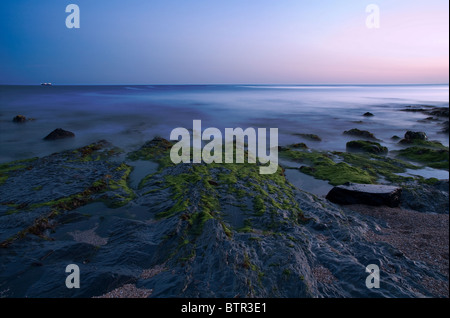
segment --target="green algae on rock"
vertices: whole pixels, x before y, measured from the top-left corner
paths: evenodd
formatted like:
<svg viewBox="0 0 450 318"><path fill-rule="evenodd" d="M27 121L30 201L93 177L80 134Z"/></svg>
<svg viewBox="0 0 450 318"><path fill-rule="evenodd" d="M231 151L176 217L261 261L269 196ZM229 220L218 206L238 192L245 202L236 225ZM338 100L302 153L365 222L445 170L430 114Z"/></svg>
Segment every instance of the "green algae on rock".
<svg viewBox="0 0 450 318"><path fill-rule="evenodd" d="M292 135L297 136L298 136L311 141L322 141L322 140L319 136L315 134L305 133L295 133Z"/></svg>
<svg viewBox="0 0 450 318"><path fill-rule="evenodd" d="M337 152L333 153L341 157L344 161L369 173L369 174L377 179L383 177L387 180L394 183L400 183L410 181L414 178L411 177L403 177L396 174L406 172L406 169L419 169L420 167L398 159L367 153L357 153Z"/></svg>
<svg viewBox="0 0 450 318"><path fill-rule="evenodd" d="M279 155L297 162L303 163L307 164L300 167L300 171L319 179L328 180L330 184L335 185L343 184L347 182L360 183L373 183L376 179L367 172L357 167L351 166L344 162L337 163L331 159L332 154L317 152L307 152L291 150L281 151Z"/></svg>
<svg viewBox="0 0 450 318"><path fill-rule="evenodd" d="M281 156L287 159L304 164L299 170L320 180L326 180L333 185L340 185L348 182L365 184L376 183L381 179L397 184L407 183L416 180L420 183L432 183L433 179L426 179L422 177L405 177L398 174L404 173L409 169L416 170L422 167L397 158L393 158L370 153L358 152L335 152L301 151L287 148L280 152Z"/></svg>
<svg viewBox="0 0 450 318"><path fill-rule="evenodd" d="M360 137L374 140L378 140L374 135L374 134L368 131L364 130L360 130L356 128L354 128L347 131L344 131L343 135L347 135Z"/></svg>
<svg viewBox="0 0 450 318"><path fill-rule="evenodd" d="M73 210L92 202L103 201L111 207L116 207L124 205L134 197L126 182L131 168L125 164L109 161L121 152L106 141L102 141L74 150L65 151L41 158L35 158L2 164L1 169L2 182L0 185L2 192L9 193L7 201L5 196L0 203L6 215L12 220L18 218L24 219L20 227L12 227L1 235L0 240L4 246L28 234L38 234L44 237L44 231L51 228L57 221L57 217L67 211Z"/></svg>
<svg viewBox="0 0 450 318"><path fill-rule="evenodd" d="M358 151L371 153L378 154L387 154L388 152L388 148L380 145L379 143L370 141L361 140L357 140L355 141L351 141L347 142L346 146L348 150L353 151Z"/></svg>
<svg viewBox="0 0 450 318"><path fill-rule="evenodd" d="M388 283L381 293L363 287L348 292L347 285L357 286L361 278L354 275L368 259L381 259L389 265L442 281L442 275L430 266L395 256L399 253L381 243L366 240L366 233L379 229L379 221L355 213L348 213L342 208L298 189L288 183L280 166L274 175L260 175L257 164L164 164L169 151L156 147L157 155L140 153L150 159L162 162L160 169L142 180L140 186L131 193L127 181L131 168L127 163L105 156L96 160L98 149L88 155L94 160L80 160L82 152L69 151L37 159L30 170L24 168L8 171L9 177L0 189L5 196L0 207L0 237L6 248L0 251L5 264L0 273L5 278L3 288L33 284L33 289L15 290L13 296L88 297L101 295L130 281L153 291L151 297L371 297L375 296L400 297L429 296L429 292L414 277L391 271L384 273L386 282L404 280L401 285ZM328 167L347 166L366 173L373 179L370 162L384 162L378 168L401 165L400 160L389 161L367 154L321 153L298 148L284 150L283 154L306 164ZM86 264L83 274L87 282L84 288L69 292L61 281L52 279L69 261ZM108 242L100 247L79 242L67 235L67 230L92 229L93 224ZM336 280L330 285L317 278L315 269L326 267ZM117 199L126 206L113 211L94 201L108 202ZM85 216L86 209L97 210L90 218ZM2 213L12 208L21 210L13 214ZM30 266L31 259L45 266ZM25 270L28 274L23 278L18 274ZM69 179L76 182L66 184Z"/></svg>
<svg viewBox="0 0 450 318"><path fill-rule="evenodd" d="M448 148L444 149L434 149L426 147L413 146L408 148L397 151L398 155L397 156L416 162L422 163L432 168L440 169L449 170L449 152Z"/></svg>
<svg viewBox="0 0 450 318"><path fill-rule="evenodd" d="M36 157L34 158L27 159L21 160L19 160L7 163L0 164L0 185L1 185L6 182L8 178L10 173L15 171L27 169L31 169L32 167L31 163L37 159Z"/></svg>
<svg viewBox="0 0 450 318"><path fill-rule="evenodd" d="M159 137L156 137L151 140L147 142L139 149L128 154L127 158L134 161L137 160L153 160L159 163L160 167L158 168L162 169L173 164L170 159L169 153L173 143L163 138Z"/></svg>

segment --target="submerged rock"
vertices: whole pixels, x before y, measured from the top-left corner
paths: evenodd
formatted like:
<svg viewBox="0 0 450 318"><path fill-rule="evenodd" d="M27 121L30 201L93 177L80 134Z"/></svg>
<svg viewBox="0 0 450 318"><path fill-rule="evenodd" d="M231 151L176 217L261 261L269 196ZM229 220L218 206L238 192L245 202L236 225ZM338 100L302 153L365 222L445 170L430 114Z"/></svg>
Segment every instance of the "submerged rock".
<svg viewBox="0 0 450 318"><path fill-rule="evenodd" d="M368 117L374 116L375 115L370 112L367 112L363 114L363 116Z"/></svg>
<svg viewBox="0 0 450 318"><path fill-rule="evenodd" d="M354 128L347 131L344 131L344 134L347 135L356 136L365 138L369 139L378 140L371 132L363 130L360 130L356 128Z"/></svg>
<svg viewBox="0 0 450 318"><path fill-rule="evenodd" d="M308 140L315 141L320 141L322 140L319 136L315 134L299 133L294 133L293 135L301 137Z"/></svg>
<svg viewBox="0 0 450 318"><path fill-rule="evenodd" d="M447 107L437 107L433 109L429 111L428 110L428 114L435 116L449 118L449 108Z"/></svg>
<svg viewBox="0 0 450 318"><path fill-rule="evenodd" d="M341 205L356 204L363 204L376 206L385 205L392 207L399 207L402 188L394 186L365 184L358 184L348 183L348 184L337 186L330 190L326 197L330 201Z"/></svg>
<svg viewBox="0 0 450 318"><path fill-rule="evenodd" d="M304 143L298 143L290 145L290 147L295 148L308 149L307 145Z"/></svg>
<svg viewBox="0 0 450 318"><path fill-rule="evenodd" d="M57 128L45 137L44 136L44 140L55 140L59 139L75 137L75 134L72 132L64 130L60 128Z"/></svg>
<svg viewBox="0 0 450 318"><path fill-rule="evenodd" d="M442 128L441 132L446 133L448 134L449 132L449 122L448 120L442 123L443 128Z"/></svg>
<svg viewBox="0 0 450 318"><path fill-rule="evenodd" d="M13 118L13 122L18 123L23 123L27 121L27 118L23 115L18 115Z"/></svg>

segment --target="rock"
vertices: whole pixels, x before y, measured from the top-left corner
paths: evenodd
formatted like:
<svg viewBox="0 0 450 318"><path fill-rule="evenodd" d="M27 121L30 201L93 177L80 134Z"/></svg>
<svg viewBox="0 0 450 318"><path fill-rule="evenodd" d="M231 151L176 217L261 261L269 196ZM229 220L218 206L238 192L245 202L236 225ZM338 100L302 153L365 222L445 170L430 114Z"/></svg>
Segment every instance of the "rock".
<svg viewBox="0 0 450 318"><path fill-rule="evenodd" d="M427 213L449 214L449 180L440 180L433 184L409 184L404 187L401 197L401 206L405 208Z"/></svg>
<svg viewBox="0 0 450 318"><path fill-rule="evenodd" d="M18 115L13 118L13 122L18 123L23 123L27 121L27 118L25 116L21 115Z"/></svg>
<svg viewBox="0 0 450 318"><path fill-rule="evenodd" d="M208 180L208 183L211 185L215 186L219 186L219 183L213 180Z"/></svg>
<svg viewBox="0 0 450 318"><path fill-rule="evenodd" d="M432 149L428 147L414 146L399 150L397 156L402 157L415 162L419 162L424 164L430 167L438 169L443 169L448 170L449 164L449 149Z"/></svg>
<svg viewBox="0 0 450 318"><path fill-rule="evenodd" d="M170 163L170 143L159 138L148 143L132 155L137 158L159 158L160 169L137 188L129 188L127 180L133 167L121 161L122 156L102 142L40 158L2 164L0 218L1 276L0 297L72 297L85 298L123 291L130 282L143 290L153 290L152 297L225 298L241 297L270 298L367 298L374 297L405 298L434 297L428 288L417 283L419 275L436 280L436 284L444 284L449 281L435 265L398 256L398 251L387 248L384 240L368 240L368 231L383 235L386 221L359 213L350 213L344 208L292 186L278 174L260 176L258 168L252 164L230 165L184 164L174 165ZM364 265L377 263L413 275L403 275L397 270L383 271L383 281L389 282L401 279L401 285L385 283L381 291L366 288ZM83 264L83 288L69 290L58 276L68 263ZM209 181L220 183L218 187L204 186ZM332 283L317 273L324 273L334 279ZM36 191L36 185L42 185L43 189ZM86 160L86 153L93 160Z"/></svg>
<svg viewBox="0 0 450 318"><path fill-rule="evenodd" d="M428 138L425 132L421 132L407 131L404 136L404 139L400 140L399 143L406 144L410 144L423 142L428 140Z"/></svg>
<svg viewBox="0 0 450 318"><path fill-rule="evenodd" d="M292 135L303 137L302 138L313 141L320 141L322 140L318 135L314 134L297 133L296 133Z"/></svg>
<svg viewBox="0 0 450 318"><path fill-rule="evenodd" d="M388 148L380 145L379 143L375 142L360 140L356 140L358 141L351 141L346 143L347 150L355 151L359 151L377 154L385 154L388 152Z"/></svg>
<svg viewBox="0 0 450 318"><path fill-rule="evenodd" d="M395 135L390 138L393 140L397 140L401 139L399 136Z"/></svg>
<svg viewBox="0 0 450 318"><path fill-rule="evenodd" d="M290 149L288 147L282 146L278 146L278 152L288 151Z"/></svg>
<svg viewBox="0 0 450 318"><path fill-rule="evenodd" d="M326 197L329 201L342 205L353 204L363 204L376 206L385 205L392 207L396 207L400 205L400 201L402 190L402 188L393 186L365 184L359 184L349 183L343 185L337 186L330 190Z"/></svg>
<svg viewBox="0 0 450 318"><path fill-rule="evenodd" d="M75 137L75 134L72 132L64 130L60 128L57 128L45 137L44 136L44 140L54 140L66 138Z"/></svg>
<svg viewBox="0 0 450 318"><path fill-rule="evenodd" d="M446 133L448 134L449 132L449 121L446 121L442 123L443 128L444 127L441 131L441 132Z"/></svg>
<svg viewBox="0 0 450 318"><path fill-rule="evenodd" d="M404 109L401 109L401 111L410 112L426 112L427 110L428 109L420 108L408 108Z"/></svg>
<svg viewBox="0 0 450 318"><path fill-rule="evenodd" d="M304 143L298 143L290 145L290 147L295 148L308 149L307 145Z"/></svg>
<svg viewBox="0 0 450 318"><path fill-rule="evenodd" d="M375 115L369 112L367 112L362 115L368 117L374 116Z"/></svg>
<svg viewBox="0 0 450 318"><path fill-rule="evenodd" d="M449 108L447 107L437 107L427 113L434 116L443 117L449 118Z"/></svg>
<svg viewBox="0 0 450 318"><path fill-rule="evenodd" d="M427 140L428 138L425 132L419 132L407 131L404 136L404 139L409 140Z"/></svg>
<svg viewBox="0 0 450 318"><path fill-rule="evenodd" d="M356 128L353 128L353 129L346 131L344 131L344 134L347 135L356 136L365 138L370 139L377 140L377 139L371 132L363 130L360 130Z"/></svg>

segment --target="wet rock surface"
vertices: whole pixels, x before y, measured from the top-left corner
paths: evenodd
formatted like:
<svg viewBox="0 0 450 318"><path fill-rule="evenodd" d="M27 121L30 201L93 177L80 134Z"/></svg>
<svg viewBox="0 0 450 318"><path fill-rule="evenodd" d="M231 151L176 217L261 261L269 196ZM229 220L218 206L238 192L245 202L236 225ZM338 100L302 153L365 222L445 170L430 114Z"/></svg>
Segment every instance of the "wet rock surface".
<svg viewBox="0 0 450 318"><path fill-rule="evenodd" d="M336 186L327 194L326 198L332 202L345 205L348 204L364 204L377 206L384 205L391 207L396 207L400 205L400 199L402 191L402 188L393 186L382 185L354 184L348 184Z"/></svg>
<svg viewBox="0 0 450 318"><path fill-rule="evenodd" d="M388 148L383 146L376 142L371 141L359 140L354 140L356 141L351 141L347 142L346 147L349 150L353 151L366 152L376 154L385 154L388 152Z"/></svg>
<svg viewBox="0 0 450 318"><path fill-rule="evenodd" d="M440 180L434 184L426 185L411 184L404 186L401 200L402 202L402 206L408 209L423 212L430 212L442 214L449 214L449 180Z"/></svg>
<svg viewBox="0 0 450 318"><path fill-rule="evenodd" d="M23 115L18 115L13 118L13 122L18 123L23 123L27 121L27 118Z"/></svg>
<svg viewBox="0 0 450 318"><path fill-rule="evenodd" d="M54 140L68 138L75 137L75 135L73 132L67 131L63 129L59 128L57 128L46 136L46 137L42 138L45 140Z"/></svg>
<svg viewBox="0 0 450 318"><path fill-rule="evenodd" d="M421 279L425 277L448 286L448 275L443 274L434 264L406 255L389 242L368 237L368 233L383 235L384 222L373 216L352 211L294 187L285 178L281 167L274 175L260 175L256 164L172 164L167 158L171 143L162 139L155 139L132 153L125 155L106 141L44 157L2 165L0 184L0 234L0 296L5 297L121 297L128 291L136 297L429 297L440 296ZM157 171L142 176L137 186L130 187L129 178L134 160L150 160L159 163ZM367 289L365 267L370 264L378 264L383 271L382 289ZM64 286L67 264L77 264L80 268L82 289L69 289Z"/></svg>
<svg viewBox="0 0 450 318"><path fill-rule="evenodd" d="M344 136L345 135L355 136L373 140L378 140L371 132L364 130L360 130L356 128L354 128L343 132Z"/></svg>

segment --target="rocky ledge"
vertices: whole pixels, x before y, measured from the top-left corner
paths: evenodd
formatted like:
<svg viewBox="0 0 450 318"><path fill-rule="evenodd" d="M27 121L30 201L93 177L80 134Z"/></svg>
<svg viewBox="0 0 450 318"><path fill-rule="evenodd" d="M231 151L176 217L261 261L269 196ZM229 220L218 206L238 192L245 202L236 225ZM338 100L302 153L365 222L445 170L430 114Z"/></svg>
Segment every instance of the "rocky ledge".
<svg viewBox="0 0 450 318"><path fill-rule="evenodd" d="M44 157L12 162L0 165L0 259L0 297L113 297L127 291L142 297L448 297L448 228L446 234L447 239L430 261L403 250L404 246L386 239L389 227L388 220L339 205L296 188L286 180L281 166L274 175L260 175L257 164L172 164L169 157L171 142L158 137L128 155L106 141ZM326 155L287 148L282 152L297 160L309 160L312 164L303 170L319 177L328 177L337 185L350 181L360 173L360 180L373 181L376 171L390 177L393 169L404 167L400 161L391 162L385 157L367 158L372 162L380 162L379 170L369 172L350 166L348 162L365 159L362 154L344 154L346 162L335 163ZM366 288L366 267L370 264L377 264L382 272L382 289ZM70 263L80 266L82 289L65 288L66 268ZM448 224L448 205L446 214L432 214L441 220L436 224ZM407 192L411 197L420 192L421 184L415 184L418 190ZM134 174L143 164L146 172L138 175ZM447 288L430 288L430 284L440 286ZM425 211L420 213L426 218L429 214ZM432 246L424 246L419 249L436 248Z"/></svg>

